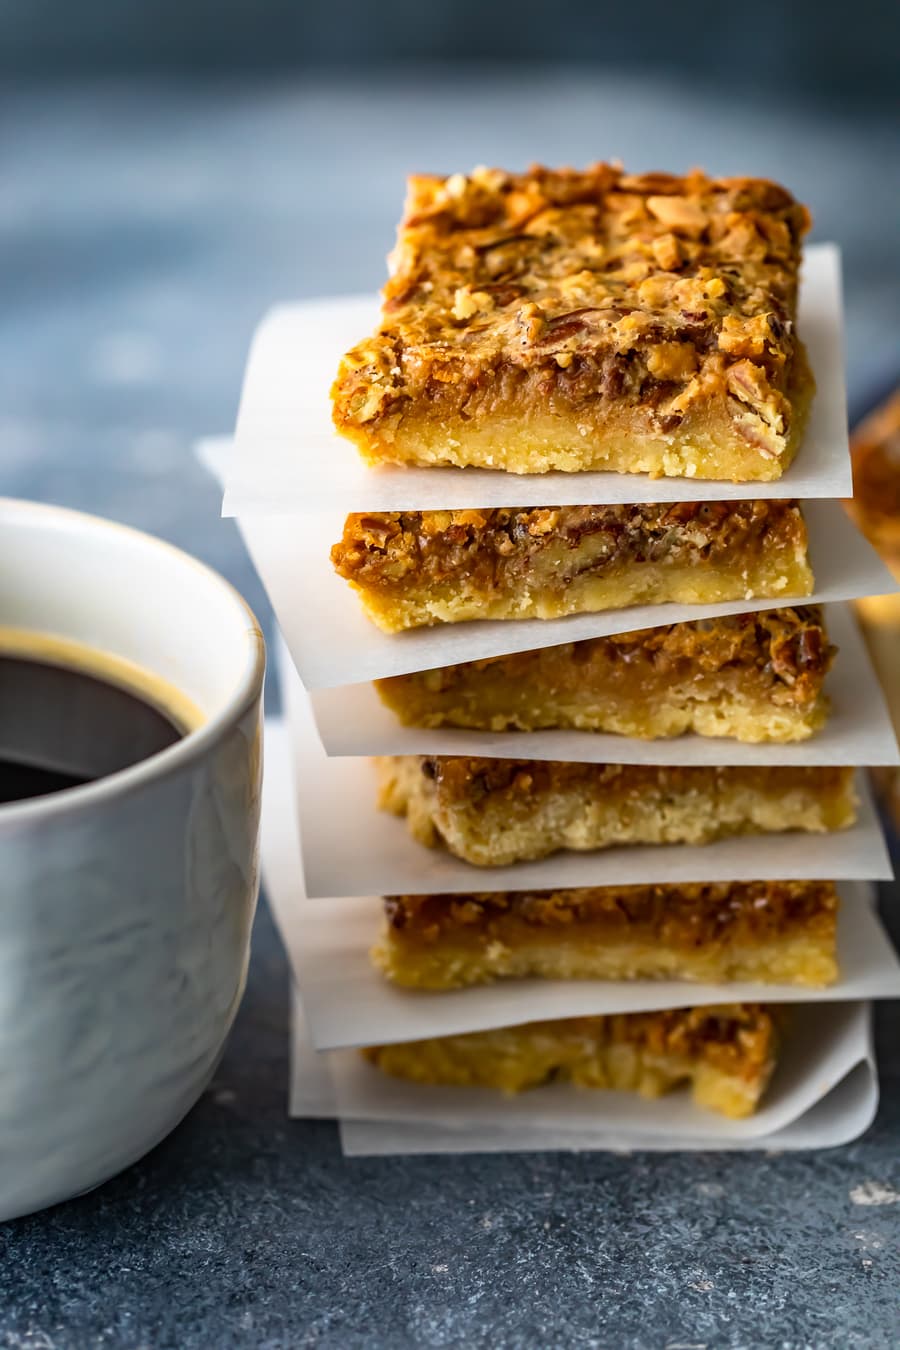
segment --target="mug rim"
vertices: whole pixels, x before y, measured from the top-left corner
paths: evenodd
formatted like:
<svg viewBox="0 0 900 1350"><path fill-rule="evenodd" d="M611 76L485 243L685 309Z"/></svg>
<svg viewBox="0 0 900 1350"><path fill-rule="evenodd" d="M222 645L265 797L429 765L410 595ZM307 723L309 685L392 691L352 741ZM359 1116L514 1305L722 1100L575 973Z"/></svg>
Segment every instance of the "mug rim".
<svg viewBox="0 0 900 1350"><path fill-rule="evenodd" d="M0 805L0 833L7 827L80 811L120 799L196 762L217 742L222 732L243 716L262 692L266 663L265 640L258 620L243 596L217 571L177 546L138 528L72 508L0 495L0 514L10 510L79 522L94 530L113 532L150 544L174 557L178 563L199 571L216 586L246 615L246 659L242 673L224 706L170 746L131 765L95 780L46 795Z"/></svg>

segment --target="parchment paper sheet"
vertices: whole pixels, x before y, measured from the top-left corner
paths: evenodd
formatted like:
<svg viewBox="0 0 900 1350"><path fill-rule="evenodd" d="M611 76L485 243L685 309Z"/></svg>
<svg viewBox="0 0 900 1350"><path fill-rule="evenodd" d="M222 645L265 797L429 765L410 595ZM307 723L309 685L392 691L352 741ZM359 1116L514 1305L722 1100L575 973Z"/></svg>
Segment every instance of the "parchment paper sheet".
<svg viewBox="0 0 900 1350"><path fill-rule="evenodd" d="M786 1150L834 1147L858 1137L872 1123L879 1099L868 1004L834 1004L820 1020L809 1010L820 1052L803 1066L805 1026L774 1080L762 1132L742 1128L755 1122L733 1122L693 1107L684 1092L651 1103L629 1093L583 1093L560 1086L554 1101L534 1104L538 1091L512 1100L478 1092L481 1102L473 1102L470 1090L426 1088L388 1079L361 1061L354 1050L315 1052L308 1037L299 994L293 991L290 1114L294 1118L339 1118L342 1146L348 1156L550 1150L559 1151L707 1151Z"/></svg>
<svg viewBox="0 0 900 1350"><path fill-rule="evenodd" d="M314 691L312 702L317 731L328 756L367 756L389 754L442 754L616 763L736 765L879 765L900 763L900 754L887 706L855 620L847 605L831 605L825 615L829 637L840 651L825 683L832 709L826 725L810 739L801 742L748 744L725 738L711 738L692 735L649 741L622 736L573 730L548 730L530 733L477 731L451 728L425 729L403 726L369 682ZM282 639L276 648L281 670L290 659Z"/></svg>
<svg viewBox="0 0 900 1350"><path fill-rule="evenodd" d="M304 893L290 763L283 728L271 721L267 728L262 845L262 862L267 894L290 959L295 980L302 990L309 1036L317 1049L330 1049L375 1042L386 1043L516 1024L532 1019L648 1010L731 1001L766 1002L831 1002L900 996L900 963L874 911L872 888L865 883L842 883L838 941L841 979L828 989L814 990L789 985L741 984L718 985L675 981L569 981L517 980L447 992L406 991L390 985L370 964L367 953L381 926L382 905L380 896L308 900Z"/></svg>
<svg viewBox="0 0 900 1350"><path fill-rule="evenodd" d="M768 879L883 879L893 874L865 776L858 773L859 817L850 829L818 834L792 833L738 836L702 846L674 845L620 847L585 853L562 852L535 862L522 862L502 867L475 867L441 848L427 849L410 835L405 821L375 808L376 780L374 765L367 759L325 757L315 730L309 699L295 674L286 673L283 689L292 738L306 889L310 897L504 890L673 881L714 881Z"/></svg>
<svg viewBox="0 0 900 1350"><path fill-rule="evenodd" d="M636 629L720 615L783 607L791 599L739 601L705 605L645 605L549 620L483 621L439 625L386 635L365 616L356 593L333 571L329 558L331 544L340 537L342 523L324 518L247 518L238 523L267 591L304 684L311 689L334 686ZM895 591L899 588L882 562L836 502L810 502L805 505L817 589L803 603L824 603Z"/></svg>
<svg viewBox="0 0 900 1350"><path fill-rule="evenodd" d="M766 497L845 497L852 494L847 427L839 250L832 244L818 244L806 248L797 328L807 347L818 385L803 445L780 482L741 484L602 472L521 476L483 470L449 468L365 467L352 444L333 430L329 393L342 354L376 327L379 303L375 294L281 305L264 317L251 346L235 435L237 453L229 473L223 512L227 515L294 513L328 507L343 511L526 506Z"/></svg>
<svg viewBox="0 0 900 1350"><path fill-rule="evenodd" d="M314 514L242 517L238 523L252 559L267 590L301 678L308 689L325 688L587 638L692 619L781 607L791 603L791 598L740 600L711 605L645 605L549 620L483 621L441 625L385 635L365 616L355 592L333 570L329 558L331 546L340 538L345 514L324 509ZM804 504L817 589L803 603L827 603L898 591L900 587L837 501L812 501ZM196 443L197 458L221 481L231 454L231 442L207 440Z"/></svg>
<svg viewBox="0 0 900 1350"><path fill-rule="evenodd" d="M535 1149L672 1150L829 1147L856 1137L871 1123L878 1102L868 1003L803 1004L794 1009L788 1046L762 1111L750 1122L729 1122L694 1107L684 1092L651 1103L627 1093L580 1093L563 1085L510 1100L488 1093L417 1087L381 1075L350 1049L315 1053L297 992L293 996L290 1111L293 1116L339 1117L343 1147L349 1155L462 1152ZM285 733L276 723L267 726L267 769L263 817L263 852L267 890L287 946L295 979L301 978L309 998L308 968L302 956L306 930L291 920L293 892L289 884L299 844L291 832L289 766ZM847 901L865 908L865 895Z"/></svg>

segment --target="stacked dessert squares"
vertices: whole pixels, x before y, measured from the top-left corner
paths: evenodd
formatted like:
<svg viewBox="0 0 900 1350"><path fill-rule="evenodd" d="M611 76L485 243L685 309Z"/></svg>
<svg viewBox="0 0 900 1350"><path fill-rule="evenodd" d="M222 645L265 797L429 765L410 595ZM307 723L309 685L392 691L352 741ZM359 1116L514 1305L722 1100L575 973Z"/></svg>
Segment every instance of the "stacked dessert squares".
<svg viewBox="0 0 900 1350"><path fill-rule="evenodd" d="M385 634L479 620L544 620L642 605L748 602L747 612L671 623L428 669L377 680L378 695L404 726L520 734L517 756L383 755L376 764L378 806L401 817L423 848L446 850L473 866L470 892L387 896L371 959L387 981L422 994L511 979L596 980L674 979L722 984L719 1005L543 1021L538 997L528 1023L366 1048L365 1055L382 1071L421 1083L475 1085L513 1093L557 1079L655 1096L687 1083L696 1103L736 1118L755 1112L776 1064L782 1019L773 1006L729 1002L730 981L826 986L838 979L835 888L831 880L767 881L761 840L759 880L497 891L489 870L560 853L652 844L701 845L734 835L838 831L853 824L858 809L852 767L567 762L528 757L529 733L561 728L650 740L691 734L757 744L803 742L820 732L830 712L823 682L835 656L821 607L802 602L815 591L802 505L796 500L754 496L754 484L776 482L799 452L815 384L796 327L799 268L810 214L781 186L761 180L639 174L602 163L582 172L540 169L413 177L377 330L346 352L332 389L334 422L369 464L489 469L509 477L509 507L352 513L331 553L334 568L356 591L366 614ZM696 480L697 499L516 507L520 476L598 471ZM703 492L703 479L746 485L746 497L719 501Z"/></svg>
<svg viewBox="0 0 900 1350"><path fill-rule="evenodd" d="M863 594L873 566L865 561L845 587L824 582L829 553L849 560L842 509L826 518L779 485L802 478L816 384L796 320L808 211L772 181L630 173L611 165L582 170L487 171L412 179L377 327L343 355L331 390L336 439L307 481L354 443L379 509L342 511L331 534L331 572L314 582L322 522L242 521L298 669L289 671L326 750L296 734L303 865L312 903L353 896L372 889L366 976L390 1004L390 1019L358 1015L317 1049L365 1045L353 1063L372 1080L516 1094L554 1082L658 1096L685 1087L697 1106L736 1120L757 1113L792 1033L791 1002L869 997L864 976L844 995L836 880L885 875L885 851L853 765L900 762L885 708L875 718L876 760L857 757L861 723L876 690L848 614L827 601ZM353 724L364 677L367 717L385 744L334 747L317 694L337 694L337 717ZM423 1014L492 991L510 992L506 1010L485 1015ZM591 988L561 1016L541 994ZM831 707L842 660L854 676ZM874 995L898 987L893 966ZM341 647L331 669L320 652Z"/></svg>

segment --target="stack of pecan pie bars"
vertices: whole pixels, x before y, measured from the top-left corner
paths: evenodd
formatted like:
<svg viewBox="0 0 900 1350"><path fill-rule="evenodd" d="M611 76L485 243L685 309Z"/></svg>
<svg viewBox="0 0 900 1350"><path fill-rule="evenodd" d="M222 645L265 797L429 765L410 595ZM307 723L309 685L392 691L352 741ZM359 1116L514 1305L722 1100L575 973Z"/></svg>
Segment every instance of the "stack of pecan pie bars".
<svg viewBox="0 0 900 1350"><path fill-rule="evenodd" d="M776 1065L782 1022L773 1005L729 1002L729 982L742 981L825 988L838 978L836 888L831 880L766 880L766 834L836 832L853 824L858 809L852 767L758 762L568 762L528 756L531 732L567 729L658 742L684 737L773 745L816 738L830 714L823 682L835 656L821 608L804 602L815 590L802 505L753 490L779 480L802 446L815 384L795 324L801 251L809 213L781 187L763 180L628 174L604 163L582 172L539 170L412 178L377 331L345 354L332 390L335 425L369 464L490 469L509 486L507 507L351 514L331 563L383 633L493 619L508 624L666 604L717 606L715 617L669 622L377 680L379 698L406 728L517 734L516 757L399 754L375 762L379 808L404 818L422 849L444 849L472 866L468 893L386 895L370 958L385 980L421 995L507 980L678 980L721 984L720 1004L541 1021L539 997L526 1024L370 1047L363 1053L382 1071L414 1081L518 1091L555 1079L655 1096L686 1084L698 1105L738 1118L755 1112ZM490 870L562 854L646 845L704 845L739 835L759 836L759 879L497 891ZM517 486L547 474L577 476L594 470L633 475L635 482L696 480L698 492L608 504L516 507ZM711 500L701 489L711 481L746 485L746 495Z"/></svg>

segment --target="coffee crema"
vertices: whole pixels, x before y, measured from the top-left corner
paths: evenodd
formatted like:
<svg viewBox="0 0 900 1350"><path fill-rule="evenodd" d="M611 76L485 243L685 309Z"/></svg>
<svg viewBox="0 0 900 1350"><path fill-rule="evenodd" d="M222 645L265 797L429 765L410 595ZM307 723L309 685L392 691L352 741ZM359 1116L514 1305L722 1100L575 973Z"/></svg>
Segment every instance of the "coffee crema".
<svg viewBox="0 0 900 1350"><path fill-rule="evenodd" d="M190 698L167 681L125 659L69 639L0 626L0 806L63 791L116 773L167 749L202 724L204 717Z"/></svg>

